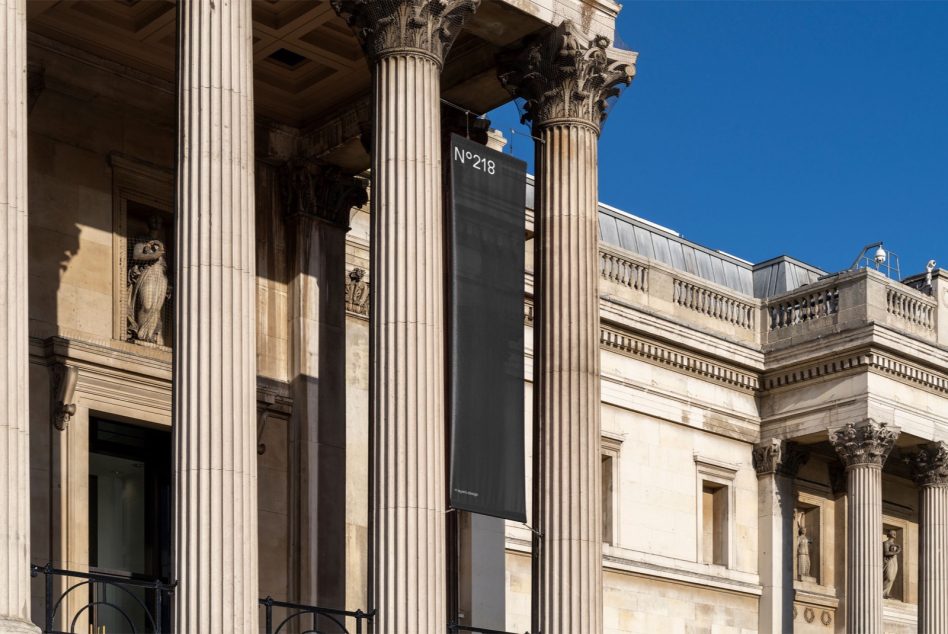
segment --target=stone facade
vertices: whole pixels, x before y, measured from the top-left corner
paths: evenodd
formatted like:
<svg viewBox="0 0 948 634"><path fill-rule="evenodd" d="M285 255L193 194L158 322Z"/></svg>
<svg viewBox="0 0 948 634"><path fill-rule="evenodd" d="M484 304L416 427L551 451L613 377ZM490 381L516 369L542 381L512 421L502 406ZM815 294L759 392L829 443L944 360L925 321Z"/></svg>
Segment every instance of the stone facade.
<svg viewBox="0 0 948 634"><path fill-rule="evenodd" d="M452 618L483 625L492 615L510 632L586 633L693 632L948 632L946 452L948 432L948 275L938 270L899 283L869 269L826 274L788 258L754 266L683 240L673 232L597 204L596 149L606 100L634 77L636 54L611 47L618 5L611 1L525 1L257 2L195 0L176 16L173 2L32 3L0 0L7 84L0 105L11 125L0 151L5 232L0 239L0 346L1 459L5 516L0 524L0 634L45 626L44 573L31 580L28 563L78 572L117 570L178 582L167 618L181 632L258 631L259 598L376 612L375 632L442 632ZM528 191L525 297L526 433L542 442L544 460L525 473L528 491L539 491L543 512L535 514L528 494L529 526L503 525L505 571L483 565L484 578L471 579L473 545L459 567L465 590L456 606L449 597L444 480L441 146L441 98L483 113L513 96L522 97L543 150ZM151 487L154 559L109 564L103 464L132 474L109 482ZM161 241L167 284L163 327L130 337L130 274L142 236ZM900 549L890 598L883 598L883 538L889 530ZM478 584L504 588L492 605L474 605ZM75 592L61 605L54 627L87 603ZM540 576L530 559L538 534L546 541ZM117 429L139 443L122 464ZM133 474L166 465L169 481ZM166 438L168 452L152 451L142 439ZM805 286L778 281L792 267ZM174 56L175 35L189 55Z"/></svg>

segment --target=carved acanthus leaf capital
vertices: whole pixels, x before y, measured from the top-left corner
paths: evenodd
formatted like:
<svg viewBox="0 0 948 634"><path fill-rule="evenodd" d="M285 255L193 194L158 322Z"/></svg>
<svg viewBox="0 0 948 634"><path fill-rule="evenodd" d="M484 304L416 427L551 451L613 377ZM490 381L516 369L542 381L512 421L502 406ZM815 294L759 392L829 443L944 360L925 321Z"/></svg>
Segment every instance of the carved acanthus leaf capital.
<svg viewBox="0 0 948 634"><path fill-rule="evenodd" d="M918 486L948 486L948 445L944 442L936 442L920 448L918 451L905 458L905 462L911 467L914 480Z"/></svg>
<svg viewBox="0 0 948 634"><path fill-rule="evenodd" d="M847 468L866 465L883 466L895 444L900 432L899 428L890 426L885 423L879 423L870 418L859 424L850 423L843 427L829 433L829 441Z"/></svg>
<svg viewBox="0 0 948 634"><path fill-rule="evenodd" d="M752 455L754 467L758 475L778 474L794 478L802 465L806 463L809 457L808 453L801 449L797 443L773 439L772 440L760 443L754 447Z"/></svg>
<svg viewBox="0 0 948 634"><path fill-rule="evenodd" d="M341 228L348 229L351 209L364 206L368 199L365 180L346 175L337 167L299 161L289 163L286 168L285 177L285 204L286 213L291 216L300 215L312 216Z"/></svg>
<svg viewBox="0 0 948 634"><path fill-rule="evenodd" d="M478 8L481 0L332 0L332 6L354 31L368 56L374 60L389 54L412 53L426 54L442 64L465 22Z"/></svg>
<svg viewBox="0 0 948 634"><path fill-rule="evenodd" d="M566 120L577 120L593 125L598 130L606 117L607 100L619 95L619 85L629 85L635 74L636 53L610 48L610 40L602 36L595 36L587 40L571 22L566 20L555 30L541 37L530 40L522 49L512 54L502 55L499 61L499 79L512 96L526 100L523 122L531 121L535 127Z"/></svg>

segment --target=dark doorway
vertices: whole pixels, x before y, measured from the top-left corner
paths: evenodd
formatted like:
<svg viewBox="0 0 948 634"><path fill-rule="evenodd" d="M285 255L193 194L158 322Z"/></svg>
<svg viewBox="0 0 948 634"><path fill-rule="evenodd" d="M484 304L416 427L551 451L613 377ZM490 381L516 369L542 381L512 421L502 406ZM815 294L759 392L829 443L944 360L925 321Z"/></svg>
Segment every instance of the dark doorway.
<svg viewBox="0 0 948 634"><path fill-rule="evenodd" d="M89 511L90 571L131 579L171 581L171 431L93 418L90 422ZM154 605L150 589L97 585L91 598L95 606L92 616L96 633L129 634L155 631L144 606ZM161 617L162 623L169 623L168 614Z"/></svg>

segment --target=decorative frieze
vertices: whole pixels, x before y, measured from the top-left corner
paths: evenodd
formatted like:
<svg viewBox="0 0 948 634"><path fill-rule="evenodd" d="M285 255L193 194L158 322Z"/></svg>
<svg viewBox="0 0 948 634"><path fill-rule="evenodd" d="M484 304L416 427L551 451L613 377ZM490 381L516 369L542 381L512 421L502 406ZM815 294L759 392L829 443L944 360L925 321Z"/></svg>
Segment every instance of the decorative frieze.
<svg viewBox="0 0 948 634"><path fill-rule="evenodd" d="M309 215L344 229L348 231L351 209L364 206L368 201L365 181L357 177L346 175L337 167L300 161L288 164L285 173L285 210L288 216L301 215Z"/></svg>
<svg viewBox="0 0 948 634"><path fill-rule="evenodd" d="M610 49L610 39L597 35L588 40L571 21L565 19L555 31L533 39L517 52L501 56L499 79L512 96L526 100L524 119L539 127L567 121L592 125L598 131L606 117L607 101L619 94L619 86L630 84L635 74L636 53Z"/></svg>
<svg viewBox="0 0 948 634"><path fill-rule="evenodd" d="M944 442L935 442L921 448L904 459L911 469L913 478L919 487L931 486L948 486L948 445Z"/></svg>
<svg viewBox="0 0 948 634"><path fill-rule="evenodd" d="M882 467L888 457L901 431L884 423L879 423L872 419L868 419L860 424L850 423L841 428L829 433L829 441L847 468L869 465Z"/></svg>
<svg viewBox="0 0 948 634"><path fill-rule="evenodd" d="M772 440L760 443L753 448L752 457L753 465L758 475L772 474L777 473L791 478L796 476L800 467L806 463L809 457L796 442L789 442L777 439Z"/></svg>
<svg viewBox="0 0 948 634"><path fill-rule="evenodd" d="M371 61L390 54L422 54L433 58L439 65L443 63L454 41L468 17L474 13L480 4L480 0L332 0L332 6L354 31Z"/></svg>

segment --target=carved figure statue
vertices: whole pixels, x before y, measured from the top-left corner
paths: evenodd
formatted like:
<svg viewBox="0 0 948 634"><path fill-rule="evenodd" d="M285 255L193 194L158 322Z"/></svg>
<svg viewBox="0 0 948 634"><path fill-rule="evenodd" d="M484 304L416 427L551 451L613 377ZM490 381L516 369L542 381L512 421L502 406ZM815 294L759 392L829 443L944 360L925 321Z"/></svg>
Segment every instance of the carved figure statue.
<svg viewBox="0 0 948 634"><path fill-rule="evenodd" d="M813 540L808 537L806 527L801 523L798 530L797 553L798 573L800 578L802 579L810 576L811 567L810 546Z"/></svg>
<svg viewBox="0 0 948 634"><path fill-rule="evenodd" d="M926 287L930 289L933 283L933 272L937 265L936 261L934 259L930 259L926 266Z"/></svg>
<svg viewBox="0 0 948 634"><path fill-rule="evenodd" d="M897 534L895 530L890 529L887 533L887 539L883 544L883 586L884 598L890 598L893 587L899 570L898 557L903 548L895 542Z"/></svg>
<svg viewBox="0 0 948 634"><path fill-rule="evenodd" d="M134 245L132 259L135 264L128 269L128 328L130 339L163 345L162 326L162 310L168 298L168 282L164 257L166 252L161 240L154 239Z"/></svg>
<svg viewBox="0 0 948 634"><path fill-rule="evenodd" d="M360 268L356 268L348 273L348 279L345 286L345 296L346 310L357 314L364 315L368 315L368 298L369 300L368 284L364 279L366 272Z"/></svg>

